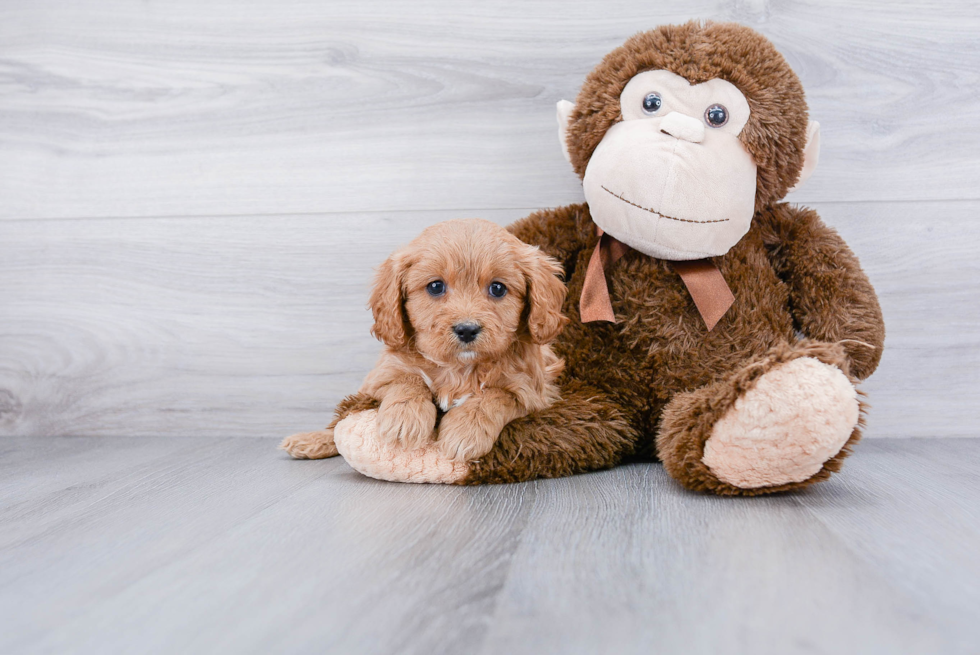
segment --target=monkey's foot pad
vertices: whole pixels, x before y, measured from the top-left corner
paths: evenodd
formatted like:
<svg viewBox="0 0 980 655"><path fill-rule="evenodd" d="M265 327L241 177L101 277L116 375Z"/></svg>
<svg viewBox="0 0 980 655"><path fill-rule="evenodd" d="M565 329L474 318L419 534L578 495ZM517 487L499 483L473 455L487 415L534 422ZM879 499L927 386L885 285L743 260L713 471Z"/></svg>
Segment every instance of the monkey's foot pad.
<svg viewBox="0 0 980 655"><path fill-rule="evenodd" d="M397 445L383 442L379 437L376 426L377 410L367 410L352 414L337 424L334 433L336 446L339 452L353 469L366 476L381 480L400 482L452 484L464 478L470 472L467 463L450 460L440 453L433 441L420 449L404 450Z"/></svg>
<svg viewBox="0 0 980 655"><path fill-rule="evenodd" d="M703 462L722 480L738 487L750 489L806 480L816 474L826 462L840 451L858 424L860 408L856 389L839 369L809 357L802 357L781 365L763 375L754 388L745 393L715 426L704 448Z"/></svg>

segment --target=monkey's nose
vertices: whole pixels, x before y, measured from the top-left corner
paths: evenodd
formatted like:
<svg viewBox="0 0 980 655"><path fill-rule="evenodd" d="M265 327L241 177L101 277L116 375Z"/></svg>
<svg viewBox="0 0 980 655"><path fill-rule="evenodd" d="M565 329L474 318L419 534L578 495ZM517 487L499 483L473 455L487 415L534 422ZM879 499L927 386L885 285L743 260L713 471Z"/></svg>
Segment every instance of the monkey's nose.
<svg viewBox="0 0 980 655"><path fill-rule="evenodd" d="M660 122L660 131L676 138L688 141L694 143L699 143L703 140L705 131L704 124L700 121L696 119L678 112L671 112Z"/></svg>
<svg viewBox="0 0 980 655"><path fill-rule="evenodd" d="M459 341L465 344L473 342L483 327L475 323L462 323L456 325L452 328Z"/></svg>

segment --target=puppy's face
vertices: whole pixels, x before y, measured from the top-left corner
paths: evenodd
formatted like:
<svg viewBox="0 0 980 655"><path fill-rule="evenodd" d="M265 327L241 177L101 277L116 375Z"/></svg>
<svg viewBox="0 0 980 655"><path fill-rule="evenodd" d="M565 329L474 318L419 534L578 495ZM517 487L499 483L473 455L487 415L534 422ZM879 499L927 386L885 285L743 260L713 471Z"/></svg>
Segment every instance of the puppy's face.
<svg viewBox="0 0 980 655"><path fill-rule="evenodd" d="M405 309L415 336L415 348L430 360L444 365L454 361L471 361L500 354L516 339L526 292L524 279L516 264L513 245L504 242L472 244L450 242L432 243L407 272L404 283Z"/></svg>
<svg viewBox="0 0 980 655"><path fill-rule="evenodd" d="M566 289L556 276L561 272L558 264L496 225L486 221L470 219L450 221L430 227L405 248L394 254L380 269L371 304L375 314L375 334L391 347L411 347L435 364L448 365L492 359L501 354L517 339L524 338L541 344L554 339L564 322L560 312Z"/></svg>

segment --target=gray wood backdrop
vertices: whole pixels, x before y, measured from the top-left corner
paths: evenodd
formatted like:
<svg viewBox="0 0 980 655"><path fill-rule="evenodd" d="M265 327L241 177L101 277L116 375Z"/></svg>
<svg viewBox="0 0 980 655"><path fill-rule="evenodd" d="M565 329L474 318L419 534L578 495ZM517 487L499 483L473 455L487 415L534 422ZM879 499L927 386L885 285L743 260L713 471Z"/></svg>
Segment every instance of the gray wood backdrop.
<svg viewBox="0 0 980 655"><path fill-rule="evenodd" d="M325 424L334 403L357 386L378 352L365 306L372 267L426 225L451 217L480 216L506 223L539 208L581 201L582 188L559 152L554 113L557 99L573 99L584 76L601 56L638 30L694 17L741 21L770 36L801 77L823 134L821 166L794 200L812 205L848 239L880 292L889 332L880 370L865 386L872 404L869 437L975 435L980 381L980 225L980 9L971 0L902 2L762 0L490 2L364 0L140 1L3 0L0 4L0 435L169 435L276 436Z"/></svg>

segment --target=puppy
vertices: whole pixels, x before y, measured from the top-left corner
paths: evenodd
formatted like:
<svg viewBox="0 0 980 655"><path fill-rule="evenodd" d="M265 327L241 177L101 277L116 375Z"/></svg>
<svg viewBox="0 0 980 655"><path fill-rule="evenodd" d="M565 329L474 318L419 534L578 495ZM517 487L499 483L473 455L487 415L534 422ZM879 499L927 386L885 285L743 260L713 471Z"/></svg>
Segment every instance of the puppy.
<svg viewBox="0 0 980 655"><path fill-rule="evenodd" d="M561 265L495 224L481 219L450 220L425 229L420 236L388 258L378 270L370 301L375 323L371 332L387 346L357 394L346 399L337 409L334 420L326 430L287 437L281 447L297 458L320 458L338 454L333 442L333 427L349 413L379 405L377 424L380 438L408 449L420 448L435 437L440 451L450 459L469 461L488 453L506 423L552 404L559 396L555 382L564 364L548 346L558 335L567 320L560 312L567 291L560 279Z"/></svg>

